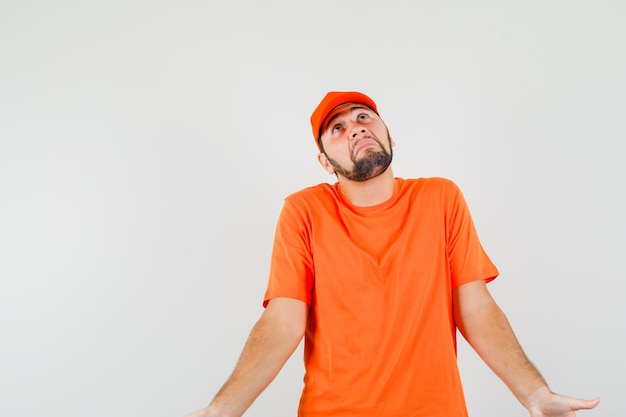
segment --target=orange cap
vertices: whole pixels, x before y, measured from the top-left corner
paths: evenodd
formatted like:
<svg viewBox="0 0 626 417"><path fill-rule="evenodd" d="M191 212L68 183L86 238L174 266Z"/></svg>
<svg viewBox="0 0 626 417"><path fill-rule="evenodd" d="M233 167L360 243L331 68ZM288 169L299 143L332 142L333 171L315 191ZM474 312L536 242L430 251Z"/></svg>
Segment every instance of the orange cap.
<svg viewBox="0 0 626 417"><path fill-rule="evenodd" d="M366 105L378 114L377 108L375 102L370 98L364 94L359 92L328 92L311 115L311 123L313 135L318 146L319 147L320 130L323 122L330 112L339 105L352 102Z"/></svg>

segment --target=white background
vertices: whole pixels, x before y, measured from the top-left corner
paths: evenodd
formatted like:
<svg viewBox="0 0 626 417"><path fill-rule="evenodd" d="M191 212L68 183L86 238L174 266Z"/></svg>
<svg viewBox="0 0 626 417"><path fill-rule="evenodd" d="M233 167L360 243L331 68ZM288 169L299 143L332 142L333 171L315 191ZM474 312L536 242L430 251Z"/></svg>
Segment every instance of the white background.
<svg viewBox="0 0 626 417"><path fill-rule="evenodd" d="M456 181L464 192L485 248L502 273L490 288L512 323L526 351L557 392L588 398L602 396L601 406L580 416L624 416L626 330L624 250L626 246L626 3L620 0L440 1L141 1L0 0L0 415L70 417L179 416L206 405L230 373L250 329L261 312L275 222L284 196L306 186L335 180L319 167L307 118L328 90L360 90L373 97L397 144L393 173L405 177L444 176ZM526 412L462 340L459 358L470 414L476 417L526 416ZM294 417L302 381L301 347L274 383L246 413L250 416Z"/></svg>

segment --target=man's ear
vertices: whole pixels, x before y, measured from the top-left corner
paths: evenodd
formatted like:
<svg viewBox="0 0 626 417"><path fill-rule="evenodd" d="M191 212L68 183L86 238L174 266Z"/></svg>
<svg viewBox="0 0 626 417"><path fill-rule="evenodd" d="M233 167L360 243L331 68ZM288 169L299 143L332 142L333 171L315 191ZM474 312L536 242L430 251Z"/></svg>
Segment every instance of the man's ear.
<svg viewBox="0 0 626 417"><path fill-rule="evenodd" d="M334 167L331 165L326 155L325 154L320 152L318 155L318 161L323 168L331 175L335 173Z"/></svg>

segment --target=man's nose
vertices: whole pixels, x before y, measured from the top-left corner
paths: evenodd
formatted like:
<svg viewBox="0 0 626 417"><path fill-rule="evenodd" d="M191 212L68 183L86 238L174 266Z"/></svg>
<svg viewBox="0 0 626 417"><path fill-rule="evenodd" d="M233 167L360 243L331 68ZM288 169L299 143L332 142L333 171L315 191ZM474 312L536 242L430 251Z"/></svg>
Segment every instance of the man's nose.
<svg viewBox="0 0 626 417"><path fill-rule="evenodd" d="M360 133L365 133L365 129L357 126L353 129L351 137L353 139L357 137Z"/></svg>

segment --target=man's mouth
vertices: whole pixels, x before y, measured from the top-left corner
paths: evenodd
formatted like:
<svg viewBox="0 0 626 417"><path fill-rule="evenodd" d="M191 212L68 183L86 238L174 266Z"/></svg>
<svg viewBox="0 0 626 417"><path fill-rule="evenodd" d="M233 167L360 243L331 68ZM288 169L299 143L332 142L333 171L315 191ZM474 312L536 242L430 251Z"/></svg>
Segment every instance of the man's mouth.
<svg viewBox="0 0 626 417"><path fill-rule="evenodd" d="M363 138L357 142L353 148L353 152L352 153L355 158L361 151L362 151L371 147L380 147L380 144L375 140L371 138Z"/></svg>

